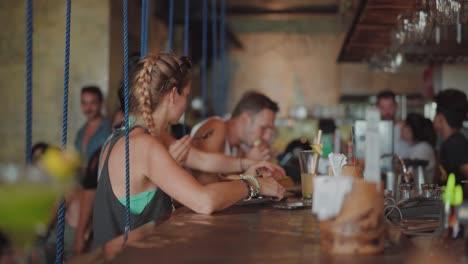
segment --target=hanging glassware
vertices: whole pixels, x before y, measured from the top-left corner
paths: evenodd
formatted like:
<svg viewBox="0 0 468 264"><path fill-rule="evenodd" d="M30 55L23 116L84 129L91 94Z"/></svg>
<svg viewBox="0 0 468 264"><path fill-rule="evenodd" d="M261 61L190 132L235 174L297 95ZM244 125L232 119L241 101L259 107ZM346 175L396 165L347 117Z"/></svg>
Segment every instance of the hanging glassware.
<svg viewBox="0 0 468 264"><path fill-rule="evenodd" d="M427 12L421 9L413 13L411 18L412 30L410 33L410 39L414 42L420 42L424 43L431 37L432 33L433 25L433 21L429 16Z"/></svg>
<svg viewBox="0 0 468 264"><path fill-rule="evenodd" d="M458 23L464 24L468 23L468 0L429 0L429 5L430 15L433 17L437 24L444 25L454 25Z"/></svg>
<svg viewBox="0 0 468 264"><path fill-rule="evenodd" d="M406 43L406 33L397 29L395 29L391 31L390 36L390 50L404 50Z"/></svg>
<svg viewBox="0 0 468 264"><path fill-rule="evenodd" d="M459 0L459 9L460 9L457 15L456 22L456 40L458 44L462 43L462 26L468 24L468 0Z"/></svg>
<svg viewBox="0 0 468 264"><path fill-rule="evenodd" d="M370 69L374 71L381 71L389 73L393 73L397 72L403 63L404 61L404 56L402 52L397 50L386 50L382 53L377 55L377 54L371 57L368 64L369 68Z"/></svg>
<svg viewBox="0 0 468 264"><path fill-rule="evenodd" d="M412 15L410 12L406 12L401 14L397 17L397 26L394 34L395 34L392 38L396 43L402 45L409 44L411 41L410 37L411 38L413 30L414 30L414 26L411 21L412 21Z"/></svg>
<svg viewBox="0 0 468 264"><path fill-rule="evenodd" d="M392 36L392 37L406 45L410 44L419 43L424 43L431 37L433 28L433 21L427 12L423 8L419 8L415 11L408 11L401 14L397 17L397 22L396 35Z"/></svg>
<svg viewBox="0 0 468 264"><path fill-rule="evenodd" d="M461 4L460 8L459 17L459 23L463 24L464 25L468 24L468 0L459 0L460 5Z"/></svg>
<svg viewBox="0 0 468 264"><path fill-rule="evenodd" d="M441 29L439 25L435 26L434 34L435 40L436 45L439 45L440 44L441 34Z"/></svg>

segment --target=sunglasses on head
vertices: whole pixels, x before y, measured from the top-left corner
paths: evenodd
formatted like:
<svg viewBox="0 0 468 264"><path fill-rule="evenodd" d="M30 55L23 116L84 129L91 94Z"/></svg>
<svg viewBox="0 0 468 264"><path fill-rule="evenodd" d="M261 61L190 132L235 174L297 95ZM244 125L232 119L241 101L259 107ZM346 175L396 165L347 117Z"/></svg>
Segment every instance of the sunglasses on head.
<svg viewBox="0 0 468 264"><path fill-rule="evenodd" d="M160 61L170 68L173 73L172 75L167 76L167 79L165 84L161 87L160 91L163 91L167 89L170 84L170 80L174 77L176 78L177 82L177 83L181 83L184 77L189 71L192 67L192 63L189 57L185 56L183 56L178 59L181 61L181 65L180 63L177 68L175 68L169 63L163 59L159 58Z"/></svg>

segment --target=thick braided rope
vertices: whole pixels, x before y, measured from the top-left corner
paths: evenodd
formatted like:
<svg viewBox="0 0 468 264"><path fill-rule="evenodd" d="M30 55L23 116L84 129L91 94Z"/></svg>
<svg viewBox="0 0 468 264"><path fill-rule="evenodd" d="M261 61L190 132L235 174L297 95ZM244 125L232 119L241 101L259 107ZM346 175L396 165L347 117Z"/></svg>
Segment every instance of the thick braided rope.
<svg viewBox="0 0 468 264"><path fill-rule="evenodd" d="M67 142L68 116L68 101L69 79L70 50L71 7L71 0L66 0L66 19L65 42L65 54L64 77L64 83L63 106L62 133L62 149L65 150ZM63 263L64 247L64 236L65 214L66 209L65 200L64 196L60 203L58 212L57 229L57 239L56 256L55 263L59 264Z"/></svg>
<svg viewBox="0 0 468 264"><path fill-rule="evenodd" d="M174 9L174 0L169 0L169 12L168 31L168 50L169 54L172 50L173 31L173 27L174 27L173 23Z"/></svg>
<svg viewBox="0 0 468 264"><path fill-rule="evenodd" d="M57 240L56 253L55 264L61 264L63 263L64 243L64 227L66 206L65 205L65 199L64 196L60 202L58 213L57 230Z"/></svg>
<svg viewBox="0 0 468 264"><path fill-rule="evenodd" d="M220 10L221 8L220 21L220 52L221 68L220 66L221 74L220 94L220 98L221 105L220 114L224 115L226 112L227 97L226 96L227 87L226 64L226 0L221 0L221 4Z"/></svg>
<svg viewBox="0 0 468 264"><path fill-rule="evenodd" d="M220 102L219 101L219 93L217 83L217 28L217 20L216 1L218 0L212 0L211 3L211 8L212 30L212 68L211 66L212 72L212 100L214 104L214 106L215 114L219 115Z"/></svg>
<svg viewBox="0 0 468 264"><path fill-rule="evenodd" d="M190 19L189 15L190 0L185 0L185 4L184 21L184 56L188 56L189 50L189 24ZM188 108L186 108L185 112L185 116L183 126L183 134L185 135L187 132L187 120Z"/></svg>
<svg viewBox="0 0 468 264"><path fill-rule="evenodd" d="M129 86L128 59L128 0L123 0L123 30L124 62L124 107L125 137L125 185L126 201L125 212L126 210L125 219L124 238L124 242L126 242L128 238L128 233L131 229L130 208L130 171L129 154L130 156L129 147Z"/></svg>
<svg viewBox="0 0 468 264"><path fill-rule="evenodd" d="M26 163L31 165L32 159L32 84L33 62L33 24L33 0L27 0L26 23L26 144L25 149Z"/></svg>
<svg viewBox="0 0 468 264"><path fill-rule="evenodd" d="M66 25L65 48L65 54L64 77L64 84L63 107L62 131L62 149L66 149L67 139L68 117L68 102L69 80L69 75L70 53L70 36L71 14L71 0L67 0L66 7Z"/></svg>
<svg viewBox="0 0 468 264"><path fill-rule="evenodd" d="M189 54L189 29L190 15L189 11L190 5L190 0L185 0L184 19L184 56L188 56Z"/></svg>
<svg viewBox="0 0 468 264"><path fill-rule="evenodd" d="M142 0L141 15L141 36L140 51L140 55L142 59L147 54L148 38L148 31L149 11L149 0Z"/></svg>
<svg viewBox="0 0 468 264"><path fill-rule="evenodd" d="M208 28L207 19L207 10L208 6L207 0L203 0L202 17L202 60L201 64L202 86L202 98L203 102L202 107L202 119L203 121L206 117L206 113L207 91L207 26Z"/></svg>

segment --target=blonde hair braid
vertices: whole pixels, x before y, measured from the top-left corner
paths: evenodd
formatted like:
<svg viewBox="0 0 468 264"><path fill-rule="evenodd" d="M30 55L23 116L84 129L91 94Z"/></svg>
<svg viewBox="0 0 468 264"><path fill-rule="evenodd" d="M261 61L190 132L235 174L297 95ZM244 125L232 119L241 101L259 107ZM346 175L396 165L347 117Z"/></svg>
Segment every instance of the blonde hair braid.
<svg viewBox="0 0 468 264"><path fill-rule="evenodd" d="M144 62L143 69L137 77L136 83L137 83L136 87L136 91L139 95L139 110L142 114L143 119L147 128L151 135L155 136L155 125L152 116L153 108L152 110L151 96L152 76L153 66L156 62L150 57Z"/></svg>
<svg viewBox="0 0 468 264"><path fill-rule="evenodd" d="M133 72L130 107L131 111L140 113L147 128L151 135L156 136L156 127L152 115L161 98L170 91L173 87L177 88L179 95L189 80L188 71L191 66L191 62L186 58L182 61L178 58L172 55L163 53L158 55L148 55L137 64Z"/></svg>

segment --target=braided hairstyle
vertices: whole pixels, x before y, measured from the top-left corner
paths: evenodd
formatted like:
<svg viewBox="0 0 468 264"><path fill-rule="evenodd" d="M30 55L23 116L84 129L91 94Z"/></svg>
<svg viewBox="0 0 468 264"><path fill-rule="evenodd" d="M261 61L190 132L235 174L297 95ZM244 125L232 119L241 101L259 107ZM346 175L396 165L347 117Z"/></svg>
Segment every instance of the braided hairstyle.
<svg viewBox="0 0 468 264"><path fill-rule="evenodd" d="M155 136L155 127L152 115L161 98L175 87L178 93L182 94L184 87L190 82L189 71L191 67L191 61L186 57L178 58L172 54L161 53L158 55L149 54L138 62L132 72L132 80L130 94L130 111L141 115L149 132Z"/></svg>

